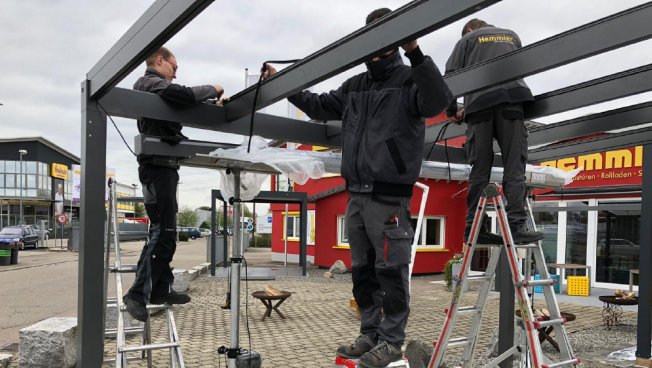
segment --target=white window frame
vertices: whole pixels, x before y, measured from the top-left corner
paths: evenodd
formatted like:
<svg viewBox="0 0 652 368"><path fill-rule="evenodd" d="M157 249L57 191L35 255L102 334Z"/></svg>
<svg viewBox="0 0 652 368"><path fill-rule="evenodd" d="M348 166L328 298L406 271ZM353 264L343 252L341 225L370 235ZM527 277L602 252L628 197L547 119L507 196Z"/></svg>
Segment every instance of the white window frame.
<svg viewBox="0 0 652 368"><path fill-rule="evenodd" d="M420 239L417 245L417 249L444 249L446 236L445 232L446 228L446 218L443 216L424 216L421 226ZM427 224L428 220L439 220L439 239L438 244L425 244L426 240ZM418 220L418 216L413 216L411 220Z"/></svg>
<svg viewBox="0 0 652 368"><path fill-rule="evenodd" d="M298 241L299 239L300 228L299 227L299 215L290 213L286 216L284 212L283 215L283 230L284 228L283 235L283 239L286 239L292 241ZM288 218L294 218L292 227L293 229L293 234L292 236L288 236L288 232L287 221Z"/></svg>
<svg viewBox="0 0 652 368"><path fill-rule="evenodd" d="M347 235L346 233L347 237L345 242L343 236L345 234L346 230L346 216L344 215L338 215L337 218L337 245L340 246L347 246L351 245L349 244L348 233Z"/></svg>

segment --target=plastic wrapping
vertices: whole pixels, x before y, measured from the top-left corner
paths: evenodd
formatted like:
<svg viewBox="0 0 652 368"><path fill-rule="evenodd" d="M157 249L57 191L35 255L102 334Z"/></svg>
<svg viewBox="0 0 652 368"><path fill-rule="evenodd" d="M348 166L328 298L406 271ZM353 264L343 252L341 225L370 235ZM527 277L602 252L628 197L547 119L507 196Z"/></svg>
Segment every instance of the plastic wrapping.
<svg viewBox="0 0 652 368"><path fill-rule="evenodd" d="M221 149L214 151L211 155L223 158L227 158L265 164L286 175L299 184L303 184L310 178L314 179L321 178L325 173L334 174L340 174L341 158L341 153L294 150L267 147L266 141L259 137L253 137L250 153L246 153L248 138L243 145L234 149ZM531 187L544 188L560 187L571 183L573 178L580 172L581 168L567 172L553 167L526 165L526 184ZM431 179L449 179L457 181L464 181L468 180L471 169L470 165L458 164L448 164L444 162L424 161L421 170L420 177ZM492 168L490 182L502 182L503 168Z"/></svg>

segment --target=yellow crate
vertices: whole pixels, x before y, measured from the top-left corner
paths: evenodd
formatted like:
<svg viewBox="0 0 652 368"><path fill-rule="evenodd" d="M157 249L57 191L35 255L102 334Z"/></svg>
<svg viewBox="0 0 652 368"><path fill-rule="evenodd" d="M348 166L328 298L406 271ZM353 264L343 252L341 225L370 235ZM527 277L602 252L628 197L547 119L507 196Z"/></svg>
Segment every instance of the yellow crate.
<svg viewBox="0 0 652 368"><path fill-rule="evenodd" d="M568 276L567 279L568 283L567 284L567 295L572 296L589 296L590 292L589 283L589 278L586 276Z"/></svg>

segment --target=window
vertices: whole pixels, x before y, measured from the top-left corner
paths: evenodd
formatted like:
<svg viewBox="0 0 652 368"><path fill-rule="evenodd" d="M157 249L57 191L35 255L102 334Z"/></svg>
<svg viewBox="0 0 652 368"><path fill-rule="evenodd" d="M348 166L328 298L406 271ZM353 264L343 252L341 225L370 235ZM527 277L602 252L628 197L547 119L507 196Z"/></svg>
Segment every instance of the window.
<svg viewBox="0 0 652 368"><path fill-rule="evenodd" d="M37 163L32 161L28 161L30 162L23 162L24 168L23 172L29 174L36 174L37 170Z"/></svg>
<svg viewBox="0 0 652 368"><path fill-rule="evenodd" d="M338 245L349 245L349 241L347 232L346 227L346 218L344 215L340 215L339 217L338 215L338 225L337 230L338 238Z"/></svg>
<svg viewBox="0 0 652 368"><path fill-rule="evenodd" d="M4 179L4 174L0 174L0 188L4 188L5 184Z"/></svg>
<svg viewBox="0 0 652 368"><path fill-rule="evenodd" d="M18 168L18 166L15 161L6 161L6 168L5 172L8 173L16 173Z"/></svg>
<svg viewBox="0 0 652 368"><path fill-rule="evenodd" d="M28 184L24 187L29 188L36 188L36 175L26 175L26 184Z"/></svg>
<svg viewBox="0 0 652 368"><path fill-rule="evenodd" d="M289 238L298 238L299 236L299 223L300 223L298 215L293 215L291 214L287 216L286 221L286 237Z"/></svg>
<svg viewBox="0 0 652 368"><path fill-rule="evenodd" d="M417 244L418 248L444 248L445 234L445 219L442 217L424 217L421 226L421 230ZM411 224L416 234L417 217L413 217L411 220Z"/></svg>
<svg viewBox="0 0 652 368"><path fill-rule="evenodd" d="M6 174L5 181L5 187L10 188L15 188L16 186L16 175L12 174Z"/></svg>

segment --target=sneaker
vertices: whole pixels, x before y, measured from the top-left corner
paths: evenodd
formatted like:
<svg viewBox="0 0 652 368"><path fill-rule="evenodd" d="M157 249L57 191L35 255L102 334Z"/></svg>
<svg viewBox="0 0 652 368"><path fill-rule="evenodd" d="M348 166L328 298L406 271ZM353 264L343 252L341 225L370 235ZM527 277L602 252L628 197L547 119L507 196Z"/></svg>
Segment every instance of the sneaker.
<svg viewBox="0 0 652 368"><path fill-rule="evenodd" d="M487 231L483 229L481 229L479 234L477 240L476 244L503 244L503 240L502 237L496 234ZM469 237L469 233L465 233L464 238L465 243L467 241Z"/></svg>
<svg viewBox="0 0 652 368"><path fill-rule="evenodd" d="M366 335L362 334L356 338L356 339L352 344L348 345L343 345L337 348L336 352L338 356L349 359L356 359L360 358L363 354L373 349L376 343L373 339Z"/></svg>
<svg viewBox="0 0 652 368"><path fill-rule="evenodd" d="M129 314L135 319L142 322L146 322L149 316L146 307L147 306L143 303L135 300L130 297L128 293L123 297L123 301Z"/></svg>
<svg viewBox="0 0 652 368"><path fill-rule="evenodd" d="M383 368L396 361L402 359L402 352L398 349L385 341L380 341L374 348L362 355L359 361L359 367L376 368Z"/></svg>
<svg viewBox="0 0 652 368"><path fill-rule="evenodd" d="M150 304L185 304L190 302L191 298L187 294L179 293L171 290L168 294L162 295L152 295L150 298Z"/></svg>

